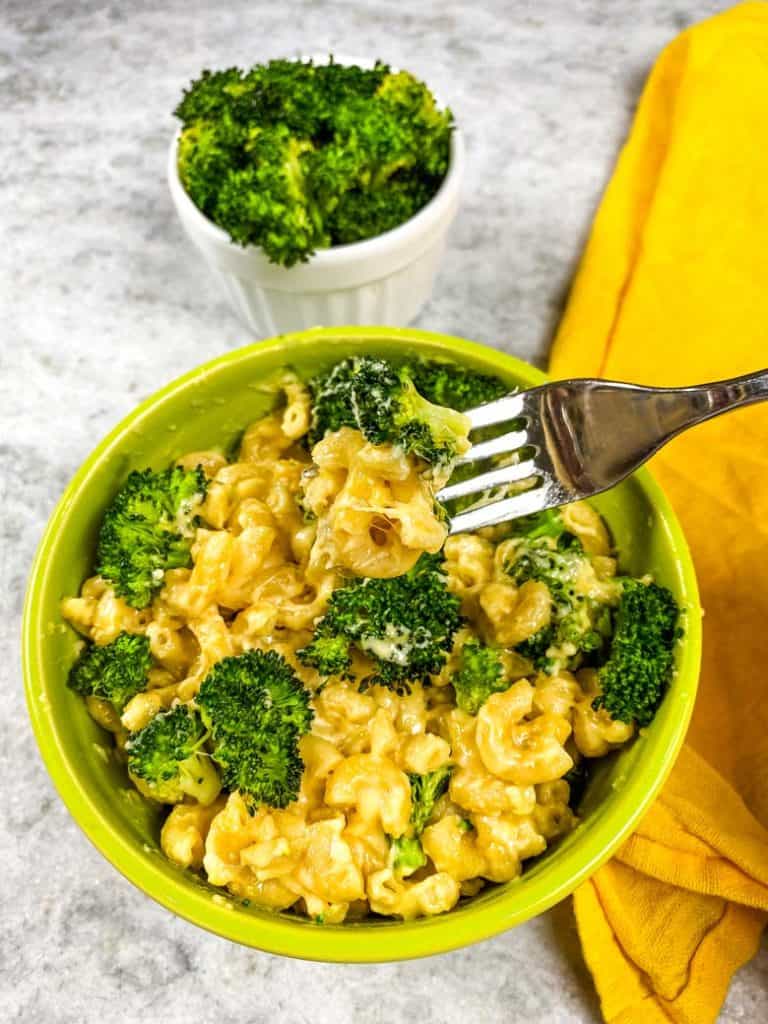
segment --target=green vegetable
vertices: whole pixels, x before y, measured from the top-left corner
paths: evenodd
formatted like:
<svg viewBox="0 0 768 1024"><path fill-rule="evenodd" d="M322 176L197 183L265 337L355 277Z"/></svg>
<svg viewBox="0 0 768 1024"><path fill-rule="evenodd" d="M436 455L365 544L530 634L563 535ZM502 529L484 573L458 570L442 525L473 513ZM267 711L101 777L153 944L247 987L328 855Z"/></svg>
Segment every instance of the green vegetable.
<svg viewBox="0 0 768 1024"><path fill-rule="evenodd" d="M482 374L461 365L430 360L416 360L407 363L408 372L418 392L430 402L462 412L497 399L510 392L510 388L498 377Z"/></svg>
<svg viewBox="0 0 768 1024"><path fill-rule="evenodd" d="M392 862L393 868L401 874L407 876L427 864L427 859L420 842L419 838L402 836L392 840L392 845L394 853Z"/></svg>
<svg viewBox="0 0 768 1024"><path fill-rule="evenodd" d="M410 774L412 808L410 821L416 835L420 835L426 826L438 800L447 789L452 770L451 766L444 766L428 774Z"/></svg>
<svg viewBox="0 0 768 1024"><path fill-rule="evenodd" d="M509 684L504 675L500 650L483 645L478 642L468 642L461 650L458 670L451 676L451 683L454 687L457 707L474 716L492 693L508 690Z"/></svg>
<svg viewBox="0 0 768 1024"><path fill-rule="evenodd" d="M668 685L672 672L674 643L680 634L677 626L679 613L675 599L669 590L654 583L646 584L638 580L628 578L623 581L621 598L615 617L615 630L611 641L609 657L598 673L603 693L594 700L593 708L604 707L613 718L625 722L636 721L641 727L650 723Z"/></svg>
<svg viewBox="0 0 768 1024"><path fill-rule="evenodd" d="M345 675L351 663L350 646L350 639L344 635L324 635L318 632L310 645L299 652L299 656L303 663L313 666L322 676ZM326 628L331 628L329 624Z"/></svg>
<svg viewBox="0 0 768 1024"><path fill-rule="evenodd" d="M522 538L514 552L514 556L506 563L505 570L518 586L530 580L546 583L554 600L566 602L573 596L573 584L583 564L587 559L579 542L574 537L574 542L564 549L556 544L550 536L539 534L531 538Z"/></svg>
<svg viewBox="0 0 768 1024"><path fill-rule="evenodd" d="M154 798L164 803L179 803L188 795L204 806L212 803L219 794L221 786L219 775L208 753L201 749L208 738L208 732L198 714L182 703L168 711L159 713L142 729L130 737L127 746L129 771L144 782Z"/></svg>
<svg viewBox="0 0 768 1024"><path fill-rule="evenodd" d="M255 66L247 73L235 68L217 72L204 71L186 91L174 114L183 122L178 151L179 178L195 204L238 243L259 245L271 261L286 266L308 259L316 249L371 238L408 220L434 196L448 169L452 123L450 111L439 111L427 86L406 72L393 73L382 63L370 69L333 64L315 66L310 62L279 60Z"/></svg>
<svg viewBox="0 0 768 1024"><path fill-rule="evenodd" d="M68 686L82 696L93 696L109 700L120 713L131 698L146 688L148 672L152 666L149 641L146 636L121 632L110 644L102 645L88 644L69 672Z"/></svg>
<svg viewBox="0 0 768 1024"><path fill-rule="evenodd" d="M450 765L427 774L409 774L412 806L408 830L405 835L394 839L392 843L394 852L393 867L405 876L426 864L426 857L421 846L420 837L432 814L436 803L447 789L452 769Z"/></svg>
<svg viewBox="0 0 768 1024"><path fill-rule="evenodd" d="M313 715L308 693L284 658L275 651L252 650L240 655L227 657L216 663L203 681L196 699L204 722L213 736L213 756L222 768L224 786L231 790L238 790L252 812L261 803L281 809L297 798L303 769L298 739L309 730Z"/></svg>
<svg viewBox="0 0 768 1024"><path fill-rule="evenodd" d="M414 567L402 576L390 579L355 578L332 593L326 614L317 624L313 641L297 653L303 663L315 667L323 674L345 674L351 666L349 651L353 645L373 660L376 666L375 674L362 681L363 687L380 684L408 693L410 681L423 680L440 671L452 646L453 635L460 626L459 599L448 592L442 568L442 556L423 554Z"/></svg>
<svg viewBox="0 0 768 1024"><path fill-rule="evenodd" d="M556 627L550 624L520 643L516 645L515 650L523 657L529 660L537 670L545 671L551 666L551 660L547 656L547 651L555 645L557 637Z"/></svg>
<svg viewBox="0 0 768 1024"><path fill-rule="evenodd" d="M565 536L566 540L560 546L567 548L573 546L580 548L580 544L575 536L568 531L560 509L549 509L518 518L510 522L510 527L514 535L527 537L529 541L542 537L551 537L558 541Z"/></svg>
<svg viewBox="0 0 768 1024"><path fill-rule="evenodd" d="M190 471L175 467L161 472L149 470L132 472L104 516L98 540L96 563L97 572L114 587L115 592L133 607L141 609L150 604L155 591L162 587L164 574L169 569L190 566L190 549L197 520L196 511L205 496L206 480L201 468Z"/></svg>
<svg viewBox="0 0 768 1024"><path fill-rule="evenodd" d="M552 599L550 624L515 647L516 651L531 661L537 670L553 673L561 667L576 668L588 657L594 660L604 648L611 631L610 607L578 591L575 582L580 573L588 568L589 558L577 537L568 531L557 509L518 519L512 524L513 534L520 538L505 566L506 571L518 586L529 580L541 582L547 586ZM563 652L557 659L547 654L550 648Z"/></svg>
<svg viewBox="0 0 768 1024"><path fill-rule="evenodd" d="M469 422L462 413L428 402L416 389L408 367L396 368L385 360L364 356L347 359L334 366L330 372L310 380L309 386L312 397L312 420L308 440L312 445L330 431L335 431L345 426L360 430L367 440L375 444L390 443L434 465L446 467L468 447Z"/></svg>

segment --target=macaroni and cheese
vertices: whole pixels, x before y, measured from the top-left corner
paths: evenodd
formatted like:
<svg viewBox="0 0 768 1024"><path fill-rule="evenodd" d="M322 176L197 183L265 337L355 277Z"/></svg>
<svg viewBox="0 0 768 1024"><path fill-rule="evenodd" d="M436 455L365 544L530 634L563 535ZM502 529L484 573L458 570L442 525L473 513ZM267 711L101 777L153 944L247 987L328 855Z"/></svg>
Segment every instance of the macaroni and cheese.
<svg viewBox="0 0 768 1024"><path fill-rule="evenodd" d="M63 600L63 615L93 645L106 645L125 633L147 637L151 659L144 688L120 707L98 695L86 697L92 718L113 734L119 756L125 757L135 734L179 703L195 708L196 695L214 664L249 651L276 651L286 660L311 695L312 724L297 742L304 769L296 798L285 807L251 806L239 790L223 791L206 805L184 794L170 807L159 838L166 857L244 901L281 911L291 909L330 924L372 913L406 919L445 912L489 884L517 879L524 864L578 824L570 782L585 759L600 757L632 739L636 724L613 719L600 700L600 676L589 653L610 640L611 619L621 593L609 534L600 516L587 504L571 505L558 516L560 534L531 540L513 524L449 538L445 514L434 502L435 475L395 444L373 444L349 425L328 433L312 447L305 441L312 415L310 393L297 377L283 379L284 406L248 427L233 462L216 449L186 453L176 465L205 473L205 496L197 508L188 565L161 571L154 597L144 609L130 606L104 577L86 579L78 596ZM440 556L444 585L454 597L460 622L441 670L394 688L376 679L376 663L393 655L387 639L351 644L348 668L327 676L301 656L336 591L353 577L388 580L409 572L424 554ZM462 696L471 655L492 651L492 684L481 700ZM437 779L424 819L415 825L415 780ZM131 781L150 799L154 791L135 775Z"/></svg>

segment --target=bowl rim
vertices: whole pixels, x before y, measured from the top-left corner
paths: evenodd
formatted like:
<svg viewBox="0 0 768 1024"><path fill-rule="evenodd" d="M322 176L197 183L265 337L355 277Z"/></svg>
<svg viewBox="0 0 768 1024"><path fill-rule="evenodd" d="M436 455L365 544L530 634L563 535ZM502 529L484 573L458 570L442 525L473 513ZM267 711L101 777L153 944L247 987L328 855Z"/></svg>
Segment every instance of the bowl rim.
<svg viewBox="0 0 768 1024"><path fill-rule="evenodd" d="M683 677L685 702L677 715L662 720L645 753L649 764L655 751L659 756L650 785L639 771L630 775L617 793L611 815L598 817L577 848L564 854L564 859L579 850L579 864L562 874L557 885L541 885L541 878L528 876L526 905L514 908L516 885L490 903L470 903L441 916L379 925L353 924L316 927L278 914L258 916L233 913L231 901L224 894L218 901L204 888L180 878L172 881L141 846L101 819L97 808L78 781L78 768L60 740L55 721L46 713L41 697L46 690L41 652L47 630L41 612L48 583L48 557L60 537L59 527L74 502L115 448L144 416L206 376L261 352L295 351L298 346L309 349L323 341L363 339L374 342L429 342L435 355L484 362L535 385L547 379L542 372L508 354L459 338L410 328L348 327L316 328L245 346L206 362L174 380L145 399L107 434L80 466L55 507L38 546L29 577L22 622L22 665L28 709L40 753L58 792L77 824L106 859L141 891L186 920L220 936L266 952L312 960L332 962L380 962L409 959L446 952L494 936L552 907L572 892L611 856L638 823L666 780L684 740L695 699L701 651L701 612L693 563L680 524L659 485L645 468L634 476L669 533L679 564L688 614L686 636L676 682ZM614 820L623 819L618 830Z"/></svg>
<svg viewBox="0 0 768 1024"><path fill-rule="evenodd" d="M271 263L259 245L242 246L232 241L227 232L204 214L191 198L179 177L177 154L182 128L177 127L171 140L167 170L168 183L174 202L184 210L185 216L194 222L195 230L211 242L239 253L259 254L271 269L288 273L308 267L325 270L342 268L370 256L385 257L414 243L446 214L460 189L464 174L466 156L463 136L458 125L454 121L450 136L450 157L447 171L439 187L430 200L406 221L369 239L316 250L307 263L295 265L287 268ZM335 55L334 63L373 67L375 62L367 58L358 58ZM320 55L313 54L306 58L318 64ZM429 87L436 99L441 102L437 94Z"/></svg>

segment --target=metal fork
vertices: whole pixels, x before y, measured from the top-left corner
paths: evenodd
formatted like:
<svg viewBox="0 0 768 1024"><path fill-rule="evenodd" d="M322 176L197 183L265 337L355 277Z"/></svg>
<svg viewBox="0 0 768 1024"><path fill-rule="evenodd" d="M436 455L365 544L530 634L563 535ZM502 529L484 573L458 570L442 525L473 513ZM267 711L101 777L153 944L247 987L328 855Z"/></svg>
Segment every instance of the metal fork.
<svg viewBox="0 0 768 1024"><path fill-rule="evenodd" d="M502 488L529 486L521 493L478 504L450 518L451 534L472 531L598 494L620 482L677 434L712 417L768 398L768 368L733 379L685 388L654 388L596 379L576 379L554 382L523 392L515 393L467 412L473 429L508 423L512 429L495 438L473 445L457 464L478 464L501 455L515 460L442 488L435 496L441 503Z"/></svg>

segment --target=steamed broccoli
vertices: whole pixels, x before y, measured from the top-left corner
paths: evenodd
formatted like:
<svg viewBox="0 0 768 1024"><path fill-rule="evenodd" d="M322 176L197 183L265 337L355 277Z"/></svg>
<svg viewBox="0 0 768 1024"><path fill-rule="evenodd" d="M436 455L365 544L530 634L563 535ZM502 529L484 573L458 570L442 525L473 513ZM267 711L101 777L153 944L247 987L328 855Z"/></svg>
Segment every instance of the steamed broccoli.
<svg viewBox="0 0 768 1024"><path fill-rule="evenodd" d="M320 233L311 209L303 199L306 187L303 156L312 149L311 143L296 139L284 124L273 127L252 129L245 146L249 162L245 167L230 170L218 187L215 211L216 222L229 233L233 241L246 246L256 235L274 262L290 265L300 260L305 252L317 245L328 245L328 239ZM188 171L185 184L189 188L195 180Z"/></svg>
<svg viewBox="0 0 768 1024"><path fill-rule="evenodd" d="M572 596L573 584L583 564L587 560L580 542L572 535L565 533L555 540L551 534L536 533L533 537L524 536L515 548L514 553L507 561L504 569L518 586L529 580L533 580L545 583L556 601L565 601Z"/></svg>
<svg viewBox="0 0 768 1024"><path fill-rule="evenodd" d="M196 699L204 722L213 736L213 757L222 767L224 786L239 791L251 811L261 803L278 808L284 807L298 796L303 766L298 746L300 737L308 731L313 717L308 693L284 658L275 651L250 650L241 655L227 657L215 664L202 683Z"/></svg>
<svg viewBox="0 0 768 1024"><path fill-rule="evenodd" d="M413 174L400 174L394 179L389 181L387 187L369 190L352 189L343 194L329 210L324 220L325 228L335 244L352 244L384 233L409 219L430 200L433 193L429 185Z"/></svg>
<svg viewBox="0 0 768 1024"><path fill-rule="evenodd" d="M409 374L418 392L430 402L462 412L490 402L503 396L511 390L500 378L480 373L461 365L433 360L414 360L407 363Z"/></svg>
<svg viewBox="0 0 768 1024"><path fill-rule="evenodd" d="M301 661L315 668L322 676L345 676L351 664L351 642L348 636L342 635L323 634L318 630L311 644L298 652ZM329 623L323 628L332 628ZM337 605L344 602L336 601Z"/></svg>
<svg viewBox="0 0 768 1024"><path fill-rule="evenodd" d="M589 559L577 537L568 531L557 509L516 520L512 525L513 532L519 539L504 568L518 586L531 579L545 583L552 599L550 624L534 635L516 646L517 652L531 661L536 669L551 673L562 667L574 668L583 662L585 656L596 657L605 646L611 631L611 615L609 606L580 591L576 585L579 575L589 568Z"/></svg>
<svg viewBox="0 0 768 1024"><path fill-rule="evenodd" d="M196 510L206 494L206 479L201 468L190 471L175 467L158 473L148 470L132 472L106 512L99 535L96 559L96 571L114 587L115 592L133 607L141 609L150 604L154 592L162 587L165 570L190 565L190 549L196 523Z"/></svg>
<svg viewBox="0 0 768 1024"><path fill-rule="evenodd" d="M416 834L420 835L428 823L435 805L437 801L447 789L452 769L450 766L445 766L427 774L410 774L412 808L410 820Z"/></svg>
<svg viewBox="0 0 768 1024"><path fill-rule="evenodd" d="M454 688L457 706L462 710L472 715L476 715L480 708L493 693L505 691L510 684L505 680L500 650L474 642L469 642L461 649L458 669L451 677L451 683Z"/></svg>
<svg viewBox="0 0 768 1024"><path fill-rule="evenodd" d="M68 686L82 696L94 696L110 701L119 714L131 698L146 688L148 672L152 665L149 641L146 636L121 632L111 643L100 646L89 643L70 670L68 678Z"/></svg>
<svg viewBox="0 0 768 1024"><path fill-rule="evenodd" d="M392 840L392 849L393 853L392 864L393 868L401 874L407 876L426 865L427 858L424 852L419 837L403 835Z"/></svg>
<svg viewBox="0 0 768 1024"><path fill-rule="evenodd" d="M165 803L179 803L187 796L194 798L199 804L208 805L217 797L221 787L219 775L208 753L202 748L208 737L208 732L198 714L182 703L168 711L159 713L142 729L131 736L127 744L129 772L143 781L146 790L153 798Z"/></svg>
<svg viewBox="0 0 768 1024"><path fill-rule="evenodd" d="M547 651L551 648L556 646L557 638L557 629L552 623L544 627L530 637L516 645L515 650L523 657L529 660L537 670L546 671L552 664L552 660L548 658Z"/></svg>
<svg viewBox="0 0 768 1024"><path fill-rule="evenodd" d="M350 668L349 648L353 645L374 661L376 668L373 675L361 682L363 686L381 684L406 693L412 681L423 680L440 671L451 648L453 636L461 623L459 612L460 600L447 590L445 577L442 571L442 556L423 554L414 567L402 576L389 579L355 578L332 593L326 613L317 625L312 643L296 653L301 660L325 674L342 674Z"/></svg>
<svg viewBox="0 0 768 1024"><path fill-rule="evenodd" d="M510 527L514 535L526 537L530 542L540 537L550 537L557 541L560 548L578 547L579 545L576 537L568 530L559 508L545 509L540 512L517 518L510 523Z"/></svg>
<svg viewBox="0 0 768 1024"><path fill-rule="evenodd" d="M446 467L468 448L469 421L464 415L446 407L434 405L422 397L416 389L408 367L396 368L384 360L372 357L364 356L349 358L335 365L330 372L310 380L309 386L312 397L312 421L308 438L312 445L330 431L335 431L345 426L357 429L373 444L390 443L434 465Z"/></svg>
<svg viewBox="0 0 768 1024"><path fill-rule="evenodd" d="M393 73L382 63L370 69L333 64L315 66L310 62L275 60L244 72L236 68L212 73L206 70L186 91L175 113L183 124L178 150L179 179L196 205L238 243L259 245L271 261L287 266L308 258L315 249L369 238L402 224L430 200L439 187L448 168L452 117L449 111L439 111L427 86L406 72Z"/></svg>
<svg viewBox="0 0 768 1024"><path fill-rule="evenodd" d="M679 612L675 599L669 590L654 583L646 584L639 580L627 578L622 581L622 593L615 619L615 626L608 659L598 672L602 693L593 703L594 708L604 707L613 718L625 722L636 721L641 727L651 721L667 686L672 672L674 643L679 634L677 625Z"/></svg>
<svg viewBox="0 0 768 1024"><path fill-rule="evenodd" d="M426 864L426 857L421 846L420 837L429 821L437 801L447 789L452 767L447 765L427 774L409 774L412 807L407 833L393 840L393 867L402 874L408 875Z"/></svg>

